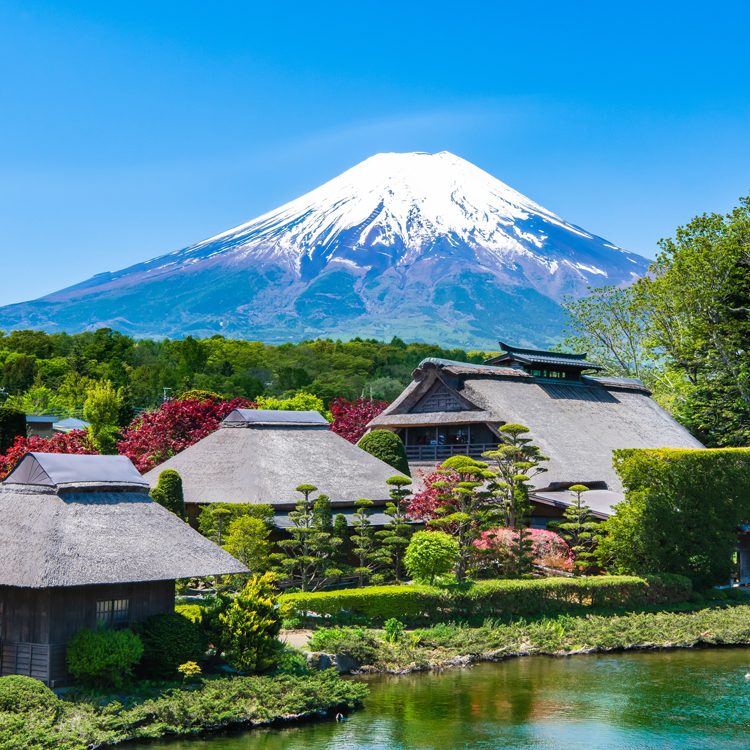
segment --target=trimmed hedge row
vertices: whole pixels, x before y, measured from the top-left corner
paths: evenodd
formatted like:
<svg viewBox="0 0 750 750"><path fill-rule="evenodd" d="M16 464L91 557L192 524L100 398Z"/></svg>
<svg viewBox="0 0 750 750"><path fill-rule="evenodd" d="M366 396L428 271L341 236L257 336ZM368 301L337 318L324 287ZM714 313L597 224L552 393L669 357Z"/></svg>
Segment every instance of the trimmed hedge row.
<svg viewBox="0 0 750 750"><path fill-rule="evenodd" d="M371 587L327 592L285 594L280 599L299 615L311 613L325 617L335 615L343 610L361 614L373 620L384 620L394 617L404 620L469 618L514 615L527 616L559 612L578 607L595 608L626 607L682 602L690 596L692 588L690 580L681 576L647 576L646 577L608 576L585 578L550 578L530 580L494 580L439 588L420 585Z"/></svg>

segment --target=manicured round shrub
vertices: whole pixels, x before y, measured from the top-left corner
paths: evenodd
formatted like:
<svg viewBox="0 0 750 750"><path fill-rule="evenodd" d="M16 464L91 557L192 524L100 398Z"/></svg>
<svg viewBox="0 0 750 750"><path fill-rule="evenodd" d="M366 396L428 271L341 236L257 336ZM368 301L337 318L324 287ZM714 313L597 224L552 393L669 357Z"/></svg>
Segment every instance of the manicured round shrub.
<svg viewBox="0 0 750 750"><path fill-rule="evenodd" d="M176 470L166 469L159 474L157 485L149 492L152 499L183 520L186 520L186 511L181 477Z"/></svg>
<svg viewBox="0 0 750 750"><path fill-rule="evenodd" d="M411 476L404 446L398 435L387 430L373 430L363 436L357 444L361 448L406 476Z"/></svg>
<svg viewBox="0 0 750 750"><path fill-rule="evenodd" d="M0 711L18 713L40 709L56 709L60 702L54 692L40 681L31 677L19 675L0 677Z"/></svg>
<svg viewBox="0 0 750 750"><path fill-rule="evenodd" d="M0 453L5 454L14 444L16 437L21 436L26 436L26 418L24 412L10 407L0 407Z"/></svg>
<svg viewBox="0 0 750 750"><path fill-rule="evenodd" d="M423 532L414 534L406 551L404 560L407 571L417 580L427 581L432 585L435 577L446 574L452 571L458 559L459 551L459 545L456 539L444 532L439 531Z"/></svg>
<svg viewBox="0 0 750 750"><path fill-rule="evenodd" d="M131 674L134 666L139 660L144 651L140 638L130 630L99 629L95 630L84 628L76 633L67 645L67 662L70 673L87 685L95 687L119 687L123 684L125 677Z"/></svg>
<svg viewBox="0 0 750 750"><path fill-rule="evenodd" d="M154 679L171 679L177 676L177 667L189 661L200 661L205 657L206 643L201 626L179 613L178 612L153 614L141 623L135 626L143 643L143 654L138 670L142 676Z"/></svg>

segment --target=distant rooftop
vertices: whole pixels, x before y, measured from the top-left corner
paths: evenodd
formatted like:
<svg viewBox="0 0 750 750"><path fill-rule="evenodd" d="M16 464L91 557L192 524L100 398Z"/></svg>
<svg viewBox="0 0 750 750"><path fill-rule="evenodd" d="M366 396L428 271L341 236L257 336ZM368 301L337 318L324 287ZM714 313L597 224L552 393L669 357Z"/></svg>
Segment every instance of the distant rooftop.
<svg viewBox="0 0 750 750"><path fill-rule="evenodd" d="M259 426L266 425L282 427L289 426L329 426L327 421L318 411L290 411L270 410L234 409L222 421L222 425L231 426Z"/></svg>
<svg viewBox="0 0 750 750"><path fill-rule="evenodd" d="M512 366L513 362L522 365L548 365L579 370L594 370L599 371L603 369L600 365L586 360L587 354L583 353L574 354L515 347L501 341L499 346L504 350L501 354L486 360L485 364L491 366L500 366L505 365Z"/></svg>
<svg viewBox="0 0 750 750"><path fill-rule="evenodd" d="M119 456L86 455L41 453L33 452L25 455L3 482L4 485L13 484L21 484L52 487L69 484L87 483L148 485L127 457Z"/></svg>

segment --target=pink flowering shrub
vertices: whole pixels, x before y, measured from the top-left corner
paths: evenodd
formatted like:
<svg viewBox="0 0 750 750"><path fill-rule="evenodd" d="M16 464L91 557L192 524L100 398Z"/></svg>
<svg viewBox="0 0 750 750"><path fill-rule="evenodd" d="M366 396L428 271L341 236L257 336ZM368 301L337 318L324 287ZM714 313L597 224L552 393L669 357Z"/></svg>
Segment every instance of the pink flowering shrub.
<svg viewBox="0 0 750 750"><path fill-rule="evenodd" d="M573 555L565 541L555 532L539 529L529 529L531 537L533 558L534 564L565 571L572 571ZM501 564L510 557L510 548L513 541L517 538L518 532L507 528L490 529L481 534L481 538L474 541L474 546L481 551L483 559L494 559L496 563Z"/></svg>

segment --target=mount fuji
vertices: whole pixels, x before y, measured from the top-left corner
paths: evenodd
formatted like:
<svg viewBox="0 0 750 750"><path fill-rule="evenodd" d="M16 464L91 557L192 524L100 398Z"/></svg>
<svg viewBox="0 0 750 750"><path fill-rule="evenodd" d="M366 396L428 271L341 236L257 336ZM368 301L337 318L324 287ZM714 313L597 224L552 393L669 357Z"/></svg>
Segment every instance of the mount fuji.
<svg viewBox="0 0 750 750"><path fill-rule="evenodd" d="M152 337L219 334L276 343L319 337L391 337L473 348L495 348L498 337L541 347L560 339L564 316L559 305L563 295L584 296L589 286L627 285L645 273L649 261L567 222L470 163L449 153L378 153L302 197L242 225L194 245L120 271L99 274L86 281L36 300L0 308L0 328L14 329L26 327L73 332L106 326L137 336Z"/></svg>

